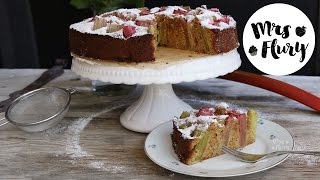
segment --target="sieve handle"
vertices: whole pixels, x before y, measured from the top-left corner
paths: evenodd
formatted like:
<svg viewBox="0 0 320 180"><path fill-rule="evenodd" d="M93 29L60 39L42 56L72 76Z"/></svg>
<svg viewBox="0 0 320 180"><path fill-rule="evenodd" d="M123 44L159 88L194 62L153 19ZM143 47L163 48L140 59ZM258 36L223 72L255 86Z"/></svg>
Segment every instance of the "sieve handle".
<svg viewBox="0 0 320 180"><path fill-rule="evenodd" d="M0 120L0 127L8 123L8 122L5 117L2 117Z"/></svg>

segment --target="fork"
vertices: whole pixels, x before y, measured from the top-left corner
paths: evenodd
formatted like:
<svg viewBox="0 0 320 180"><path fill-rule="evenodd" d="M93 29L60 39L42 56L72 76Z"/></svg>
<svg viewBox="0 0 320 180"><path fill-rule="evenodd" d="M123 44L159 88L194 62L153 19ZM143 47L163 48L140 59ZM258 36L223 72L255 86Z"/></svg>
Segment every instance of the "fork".
<svg viewBox="0 0 320 180"><path fill-rule="evenodd" d="M320 156L320 151L275 151L270 153L264 154L252 154L241 152L237 150L235 150L226 146L222 146L222 151L224 152L232 155L238 159L245 162L249 162L253 163L269 157L277 156L285 154L298 154L309 155Z"/></svg>

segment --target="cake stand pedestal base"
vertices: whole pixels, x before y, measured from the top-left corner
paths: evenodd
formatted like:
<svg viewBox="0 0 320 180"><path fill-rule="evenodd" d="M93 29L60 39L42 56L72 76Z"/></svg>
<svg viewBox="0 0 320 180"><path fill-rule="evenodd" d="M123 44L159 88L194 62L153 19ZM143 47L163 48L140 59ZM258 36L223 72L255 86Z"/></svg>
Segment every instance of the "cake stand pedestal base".
<svg viewBox="0 0 320 180"><path fill-rule="evenodd" d="M158 85L153 84L149 85L146 85L142 94L138 101L137 101L129 107L126 110L120 117L120 121L123 126L128 129L133 131L147 133L153 130L158 125L170 120L175 116L180 115L176 113L178 112L187 111L192 109L190 105L187 104L181 100L176 96L174 92L171 84L164 84Z"/></svg>

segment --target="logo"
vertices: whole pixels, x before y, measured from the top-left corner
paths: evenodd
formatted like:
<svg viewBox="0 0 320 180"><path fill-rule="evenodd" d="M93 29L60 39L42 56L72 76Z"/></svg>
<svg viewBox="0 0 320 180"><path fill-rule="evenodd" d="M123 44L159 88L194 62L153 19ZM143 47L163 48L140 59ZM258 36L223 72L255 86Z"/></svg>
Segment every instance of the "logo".
<svg viewBox="0 0 320 180"><path fill-rule="evenodd" d="M258 69L266 74L275 75L286 75L294 73L303 67L309 60L313 52L315 45L315 35L313 27L307 16L297 8L290 5L279 3L264 6L253 14L248 21L245 27L243 35L243 45L246 55L251 63Z"/></svg>

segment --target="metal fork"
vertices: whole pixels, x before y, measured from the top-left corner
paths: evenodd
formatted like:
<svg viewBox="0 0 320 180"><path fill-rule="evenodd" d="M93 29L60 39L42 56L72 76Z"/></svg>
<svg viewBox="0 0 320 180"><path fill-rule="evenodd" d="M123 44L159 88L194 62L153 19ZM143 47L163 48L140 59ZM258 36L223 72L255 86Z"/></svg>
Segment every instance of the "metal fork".
<svg viewBox="0 0 320 180"><path fill-rule="evenodd" d="M320 156L320 151L275 151L270 153L264 154L252 154L241 152L237 150L235 150L226 146L222 146L222 151L224 152L232 155L238 159L245 162L252 162L250 163L256 162L269 157L277 156L285 154L298 154L309 155Z"/></svg>

